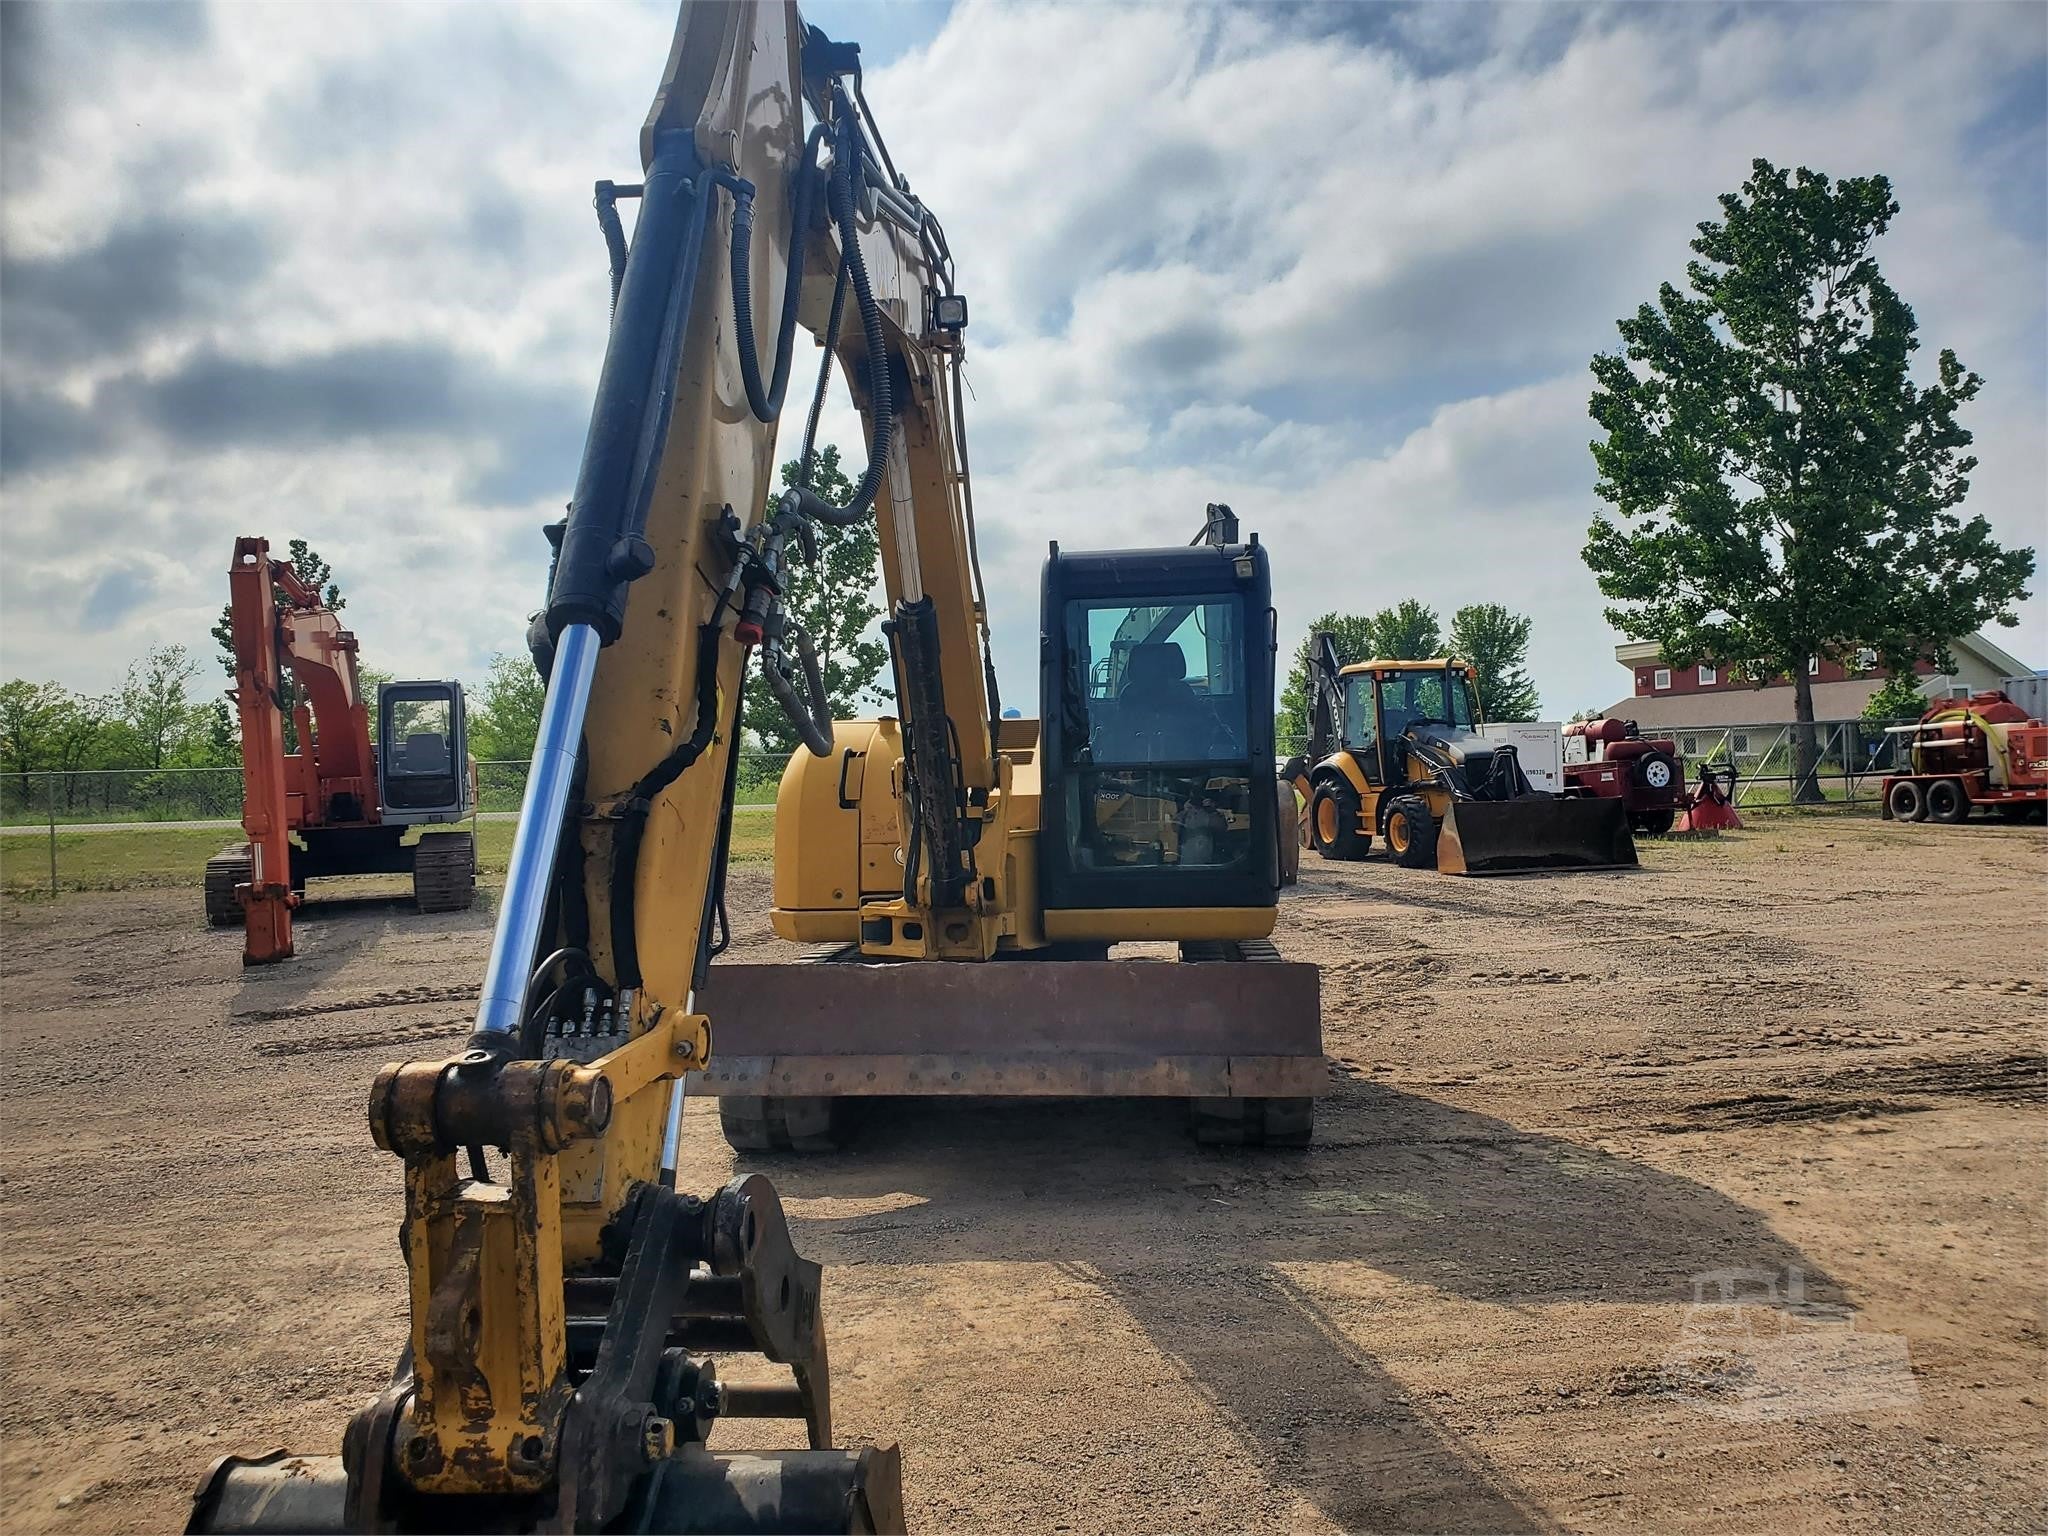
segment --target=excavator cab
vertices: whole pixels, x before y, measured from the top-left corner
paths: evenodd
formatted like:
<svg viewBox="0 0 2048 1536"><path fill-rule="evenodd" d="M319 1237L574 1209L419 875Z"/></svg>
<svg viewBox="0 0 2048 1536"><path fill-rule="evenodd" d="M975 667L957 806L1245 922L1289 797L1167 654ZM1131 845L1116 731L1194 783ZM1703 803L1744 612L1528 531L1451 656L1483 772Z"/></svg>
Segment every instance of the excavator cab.
<svg viewBox="0 0 2048 1536"><path fill-rule="evenodd" d="M454 681L410 681L380 685L378 698L379 744L377 763L383 822L405 825L441 823L466 818L471 807L473 770L467 751L465 706L462 685Z"/></svg>
<svg viewBox="0 0 2048 1536"><path fill-rule="evenodd" d="M1265 549L1250 544L1074 554L1052 548L1043 581L1043 822L1038 840L1040 889L1047 912L1271 908L1280 882L1276 802L1269 788L1273 745L1273 667L1270 578Z"/></svg>

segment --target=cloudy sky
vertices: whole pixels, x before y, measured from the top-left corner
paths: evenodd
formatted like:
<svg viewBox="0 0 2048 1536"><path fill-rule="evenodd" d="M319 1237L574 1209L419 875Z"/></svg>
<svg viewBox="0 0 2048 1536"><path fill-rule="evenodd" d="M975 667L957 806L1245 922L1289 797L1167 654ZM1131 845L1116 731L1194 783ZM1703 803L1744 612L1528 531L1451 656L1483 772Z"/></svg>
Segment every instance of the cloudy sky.
<svg viewBox="0 0 2048 1536"><path fill-rule="evenodd" d="M1952 345L1988 382L1968 414L1982 462L1971 501L2010 543L2048 543L2048 9L2040 5L1508 6L839 4L806 6L807 17L865 45L869 92L899 165L946 224L972 306L970 436L1003 674L1013 697L1034 687L1037 565L1049 537L1075 546L1185 541L1208 500L1229 500L1272 546L1286 641L1322 609L1501 601L1534 615L1533 666L1550 715L1609 703L1628 689L1578 550L1593 509L1587 358L1614 343L1613 321L1682 273L1686 239L1755 158L1893 178L1903 211L1879 254L1934 349ZM147 644L207 646L235 533L309 537L337 568L367 660L401 674L477 676L493 651L515 650L545 573L540 527L569 493L604 343L607 290L590 182L637 175L636 136L672 30L672 5L28 5L0 2L5 254L0 295L0 671L101 689ZM2031 665L2048 664L2048 600L1996 639ZM850 411L833 422L859 464Z"/></svg>

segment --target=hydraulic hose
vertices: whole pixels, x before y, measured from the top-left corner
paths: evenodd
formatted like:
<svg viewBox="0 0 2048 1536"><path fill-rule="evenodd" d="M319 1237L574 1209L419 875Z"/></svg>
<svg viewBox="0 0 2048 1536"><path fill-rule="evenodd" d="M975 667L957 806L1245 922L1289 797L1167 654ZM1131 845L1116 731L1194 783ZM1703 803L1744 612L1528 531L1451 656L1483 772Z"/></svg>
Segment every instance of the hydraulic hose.
<svg viewBox="0 0 2048 1536"><path fill-rule="evenodd" d="M741 374L751 409L759 421L770 425L780 417L790 371L801 290L804 250L811 216L816 153L828 129L822 122L811 131L798 166L792 206L792 228L786 266L782 308L778 322L772 380L763 385L752 304L750 257L755 186L729 171L713 170L712 178L732 194L734 207L730 244L730 283Z"/></svg>
<svg viewBox="0 0 2048 1536"><path fill-rule="evenodd" d="M615 812L608 906L616 988L639 988L643 978L638 964L634 888L639 852L652 802L699 758L715 737L718 720L718 672L721 632L716 616L699 630L696 720L691 736L680 743L633 785Z"/></svg>
<svg viewBox="0 0 2048 1536"><path fill-rule="evenodd" d="M848 527L859 521L871 507L884 473L893 432L895 408L884 326L861 249L854 178L860 159L860 148L852 110L842 90L838 95L841 141L836 148L828 200L841 237L842 257L861 319L869 368L868 384L873 422L868 464L848 506L836 507L802 485L784 492L784 505L831 527Z"/></svg>
<svg viewBox="0 0 2048 1536"><path fill-rule="evenodd" d="M836 270L833 296L823 337L823 356L807 419L799 463L798 482L807 488L811 486L818 430L830 380L834 351L841 325L848 286L848 264L842 260Z"/></svg>
<svg viewBox="0 0 2048 1536"><path fill-rule="evenodd" d="M833 747L832 714L814 642L806 630L790 624L784 634L795 642L803 678L802 690L785 671L781 657L764 654L763 677L805 746L818 757L830 756Z"/></svg>

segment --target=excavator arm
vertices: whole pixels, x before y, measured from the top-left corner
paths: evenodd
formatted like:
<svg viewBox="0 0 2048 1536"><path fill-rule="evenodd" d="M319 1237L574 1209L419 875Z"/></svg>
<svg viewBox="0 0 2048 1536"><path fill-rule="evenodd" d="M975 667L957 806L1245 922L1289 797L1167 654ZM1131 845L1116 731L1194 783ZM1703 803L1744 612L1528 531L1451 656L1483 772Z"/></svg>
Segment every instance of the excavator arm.
<svg viewBox="0 0 2048 1536"><path fill-rule="evenodd" d="M861 95L858 52L804 27L792 3L686 3L642 139L643 181L598 189L614 266L615 314L580 471L532 644L547 679L546 701L473 1032L459 1058L388 1065L370 1094L371 1134L404 1163L410 1335L389 1387L350 1422L341 1457L228 1458L197 1495L193 1529L850 1530L901 1526L896 1452L833 1450L818 1267L797 1256L772 1187L756 1175L704 1197L678 1190L683 1075L709 1059L712 1023L695 1006L713 944L730 819L739 700L751 655L814 749L830 750L832 729L810 644L783 611L787 569L820 524L879 518L911 783L928 856L915 898L944 905L972 897L975 830L1000 786L959 411L960 301L941 229L895 173ZM872 460L847 508L800 488L770 504L770 471L799 325L821 338L843 367L868 428ZM721 1414L803 1420L807 1450L719 1458L703 1442ZM726 1387L705 1355L753 1351L792 1368L789 1388ZM629 248L614 208L634 197L640 209Z"/></svg>

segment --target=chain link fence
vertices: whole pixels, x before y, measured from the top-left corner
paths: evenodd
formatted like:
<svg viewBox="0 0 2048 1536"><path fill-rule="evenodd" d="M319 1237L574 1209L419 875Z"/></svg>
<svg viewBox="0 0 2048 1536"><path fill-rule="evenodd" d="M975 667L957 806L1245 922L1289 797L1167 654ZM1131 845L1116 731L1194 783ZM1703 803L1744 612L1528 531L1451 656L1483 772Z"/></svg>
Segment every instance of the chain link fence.
<svg viewBox="0 0 2048 1536"><path fill-rule="evenodd" d="M56 894L66 890L197 884L206 856L241 840L242 776L240 768L169 768L158 770L62 770L0 774L0 886L15 894ZM479 836L485 850L508 842L524 795L529 764L524 761L491 761L477 764ZM737 772L737 799L741 807L772 808L789 753L742 752Z"/></svg>

